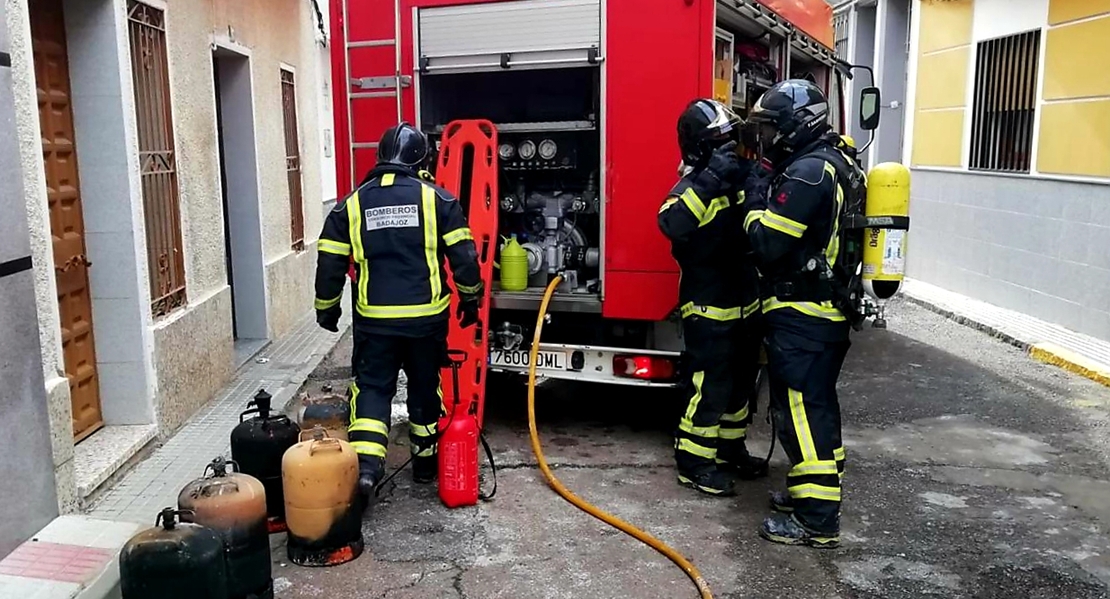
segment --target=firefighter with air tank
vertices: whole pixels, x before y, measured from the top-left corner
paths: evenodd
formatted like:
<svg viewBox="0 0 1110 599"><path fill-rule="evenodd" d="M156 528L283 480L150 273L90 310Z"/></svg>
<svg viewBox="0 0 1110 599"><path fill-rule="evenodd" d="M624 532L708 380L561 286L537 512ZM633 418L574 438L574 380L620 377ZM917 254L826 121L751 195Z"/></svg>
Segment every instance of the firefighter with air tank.
<svg viewBox="0 0 1110 599"><path fill-rule="evenodd" d="M841 434L841 416L836 384L850 344L850 329L858 329L869 310L864 303L864 290L878 303L892 296L900 284L904 265L905 231L908 227L908 171L899 164L884 164L874 168L872 185L857 162L855 142L832 131L825 94L812 82L791 79L774 85L753 105L743 134L744 144L756 150L771 169L752 173L751 177L770 182L766 193L753 194L744 202L744 228L758 263L770 382L771 407L776 431L790 462L786 492L772 493L771 506L775 513L761 524L760 535L776 543L831 548L839 545L841 486L846 456ZM863 96L863 128L872 129L877 125L878 90L870 87ZM883 325L880 309L875 325Z"/></svg>

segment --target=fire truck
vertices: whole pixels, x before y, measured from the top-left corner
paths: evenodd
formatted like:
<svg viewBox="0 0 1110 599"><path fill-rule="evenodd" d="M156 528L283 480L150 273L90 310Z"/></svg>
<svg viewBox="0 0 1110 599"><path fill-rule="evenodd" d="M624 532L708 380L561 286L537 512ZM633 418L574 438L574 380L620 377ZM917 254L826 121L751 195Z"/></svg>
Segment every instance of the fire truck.
<svg viewBox="0 0 1110 599"><path fill-rule="evenodd" d="M544 289L557 272L564 277L551 302L536 366L542 377L649 386L673 386L682 349L681 328L675 313L680 272L656 223L659 205L677 178L680 161L675 132L676 119L689 100L711 96L730 104L743 117L765 88L784 78L806 78L823 87L829 95L835 128L843 132L845 71L834 56L831 8L819 0L331 0L331 42L339 193L346 195L375 163L375 144L384 130L402 120L415 124L436 141L453 121L480 118L496 126L497 244L514 236L528 255L528 286L522 290L500 290L494 273L486 329L487 365L492 371L523 372L529 367L528 349Z"/></svg>

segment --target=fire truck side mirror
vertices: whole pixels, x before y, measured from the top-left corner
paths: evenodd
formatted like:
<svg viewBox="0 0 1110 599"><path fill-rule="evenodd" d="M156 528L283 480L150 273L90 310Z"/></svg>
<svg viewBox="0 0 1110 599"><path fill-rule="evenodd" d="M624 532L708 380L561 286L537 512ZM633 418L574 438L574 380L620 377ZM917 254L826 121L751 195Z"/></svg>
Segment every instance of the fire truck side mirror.
<svg viewBox="0 0 1110 599"><path fill-rule="evenodd" d="M878 87L867 87L862 90L860 96L860 128L866 131L872 131L877 129L880 119L880 113L881 93Z"/></svg>

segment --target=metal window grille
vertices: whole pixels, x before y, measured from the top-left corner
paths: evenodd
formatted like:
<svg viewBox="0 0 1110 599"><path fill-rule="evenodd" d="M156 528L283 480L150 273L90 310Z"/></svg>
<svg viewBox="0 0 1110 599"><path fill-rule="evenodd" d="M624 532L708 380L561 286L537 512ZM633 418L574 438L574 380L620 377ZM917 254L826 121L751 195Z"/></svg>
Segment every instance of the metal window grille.
<svg viewBox="0 0 1110 599"><path fill-rule="evenodd" d="M972 131L970 169L1010 172L1029 172L1036 105L1036 87L1038 70L1040 31L1032 31L1007 37L980 42L978 46L975 76L975 92Z"/></svg>
<svg viewBox="0 0 1110 599"><path fill-rule="evenodd" d="M304 216L298 129L296 110L296 92L293 72L282 69L281 74L282 97L284 124L284 134L286 153L286 163L291 215L291 234L292 248L297 251L304 250Z"/></svg>
<svg viewBox="0 0 1110 599"><path fill-rule="evenodd" d="M848 54L849 38L849 20L852 8L834 13L835 51L837 57L843 60L849 60Z"/></svg>
<svg viewBox="0 0 1110 599"><path fill-rule="evenodd" d="M128 4L129 36L137 122L143 204L144 209L152 311L155 317L165 315L186 303L186 284L173 129L164 12L156 8L131 0Z"/></svg>

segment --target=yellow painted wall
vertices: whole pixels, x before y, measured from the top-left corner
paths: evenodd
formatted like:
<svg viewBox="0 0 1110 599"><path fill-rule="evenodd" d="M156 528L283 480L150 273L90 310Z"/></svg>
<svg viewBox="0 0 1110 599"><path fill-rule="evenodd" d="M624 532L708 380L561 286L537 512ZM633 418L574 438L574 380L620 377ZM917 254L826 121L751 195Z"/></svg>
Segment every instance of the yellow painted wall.
<svg viewBox="0 0 1110 599"><path fill-rule="evenodd" d="M1110 14L1093 20L1050 27L1045 39L1044 90L1038 149L1037 171L1047 174L1110 177ZM1110 11L1110 0L1052 0L1050 7L1050 22L1071 21Z"/></svg>
<svg viewBox="0 0 1110 599"><path fill-rule="evenodd" d="M1105 177L1110 177L1110 98L1104 100L1045 104L1042 109L1041 128L1037 168L1041 173Z"/></svg>
<svg viewBox="0 0 1110 599"><path fill-rule="evenodd" d="M913 142L912 166L933 166L962 167L964 149L963 137L965 109L918 112L915 121L915 130Z"/></svg>
<svg viewBox="0 0 1110 599"><path fill-rule="evenodd" d="M958 48L925 55L920 58L918 64L917 109L922 110L959 107L965 106L969 73L970 45Z"/></svg>
<svg viewBox="0 0 1110 599"><path fill-rule="evenodd" d="M922 0L921 5L920 38L920 51L924 54L948 48L969 44L972 38L973 8L973 0L959 0L943 2L932 0Z"/></svg>
<svg viewBox="0 0 1110 599"><path fill-rule="evenodd" d="M1064 22L1093 16L1105 13L1110 13L1110 0L1050 0L1049 9L1049 24L1054 25Z"/></svg>
<svg viewBox="0 0 1110 599"><path fill-rule="evenodd" d="M964 153L963 138L967 87L969 80L973 17L973 0L960 0L941 2L922 0L921 5L919 56L918 62L913 144L911 162L913 166L935 166L962 167Z"/></svg>
<svg viewBox="0 0 1110 599"><path fill-rule="evenodd" d="M1092 21L1052 28L1048 30L1045 61L1045 76L1044 99L1050 100L1085 97L1110 96L1110 15ZM1105 1L1110 7L1110 0Z"/></svg>

